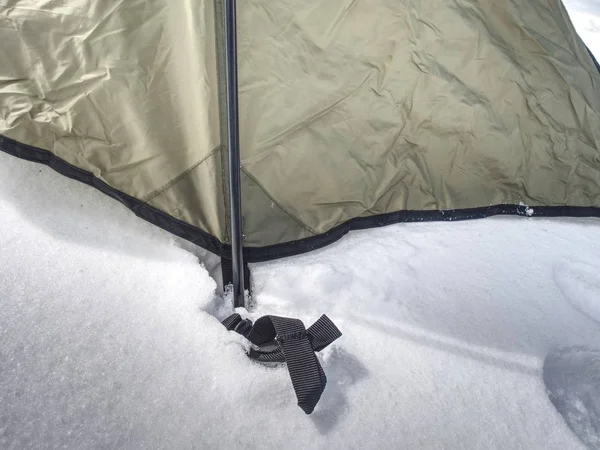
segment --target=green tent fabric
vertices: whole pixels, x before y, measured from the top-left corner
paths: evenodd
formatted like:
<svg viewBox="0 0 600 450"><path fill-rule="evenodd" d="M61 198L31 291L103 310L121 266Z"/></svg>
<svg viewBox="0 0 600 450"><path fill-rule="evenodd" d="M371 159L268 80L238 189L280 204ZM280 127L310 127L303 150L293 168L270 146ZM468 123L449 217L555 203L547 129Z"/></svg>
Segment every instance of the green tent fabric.
<svg viewBox="0 0 600 450"><path fill-rule="evenodd" d="M452 220L502 214L600 216L600 75L587 49L577 35L560 0L277 0L249 0L238 3L238 53L244 247L248 261L260 261L299 253L328 244L351 229L378 226L401 221ZM61 173L93 185L130 207L137 215L223 256L229 249L228 176L223 83L223 19L221 0L71 0L67 3L43 0L3 0L0 4L0 149L24 158L49 164Z"/></svg>

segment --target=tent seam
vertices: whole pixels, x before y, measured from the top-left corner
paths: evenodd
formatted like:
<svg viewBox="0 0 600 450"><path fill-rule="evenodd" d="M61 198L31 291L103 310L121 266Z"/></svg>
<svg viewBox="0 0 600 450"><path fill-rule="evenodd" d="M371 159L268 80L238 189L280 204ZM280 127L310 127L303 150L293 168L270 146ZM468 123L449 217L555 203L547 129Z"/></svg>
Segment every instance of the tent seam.
<svg viewBox="0 0 600 450"><path fill-rule="evenodd" d="M253 175L242 166L241 169L263 192L273 203L275 205L293 220L305 230L314 235L318 235L318 232L302 222L302 221L289 211L281 205L280 205L256 179Z"/></svg>
<svg viewBox="0 0 600 450"><path fill-rule="evenodd" d="M161 187L153 191L141 199L143 202L148 203L157 197L161 195L174 186L213 155L219 150L221 149L222 145L220 144L211 151L211 152L199 161L194 164L183 172L171 180Z"/></svg>

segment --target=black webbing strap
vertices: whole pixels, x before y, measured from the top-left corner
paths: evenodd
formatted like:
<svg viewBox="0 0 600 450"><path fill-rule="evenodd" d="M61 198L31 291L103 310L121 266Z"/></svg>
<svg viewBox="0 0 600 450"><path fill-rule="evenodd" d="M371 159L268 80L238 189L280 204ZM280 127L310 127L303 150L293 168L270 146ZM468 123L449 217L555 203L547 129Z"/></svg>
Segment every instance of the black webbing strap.
<svg viewBox="0 0 600 450"><path fill-rule="evenodd" d="M285 362L298 400L298 404L306 414L310 414L314 409L324 390L327 379L315 353L321 350L342 335L340 331L327 316L323 315L310 327L306 330L301 320L274 316L264 316L258 319L254 324L248 319L242 320L240 315L236 313L225 319L222 323L229 330L234 331L246 337L254 346L248 353L249 357L260 362L270 363L277 362Z"/></svg>

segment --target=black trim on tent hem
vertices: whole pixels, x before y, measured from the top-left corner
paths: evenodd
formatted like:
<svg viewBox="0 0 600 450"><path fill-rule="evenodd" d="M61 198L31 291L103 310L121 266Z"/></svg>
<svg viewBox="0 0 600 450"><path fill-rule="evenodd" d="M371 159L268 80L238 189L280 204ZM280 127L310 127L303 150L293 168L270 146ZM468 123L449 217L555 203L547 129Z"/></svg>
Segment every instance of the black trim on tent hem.
<svg viewBox="0 0 600 450"><path fill-rule="evenodd" d="M0 135L0 150L22 159L44 164L65 176L93 187L124 205L138 216L151 223L167 231L219 255L223 253L224 245L215 237L197 228L179 220L137 199L110 186L90 172L72 165L49 151L15 141L5 136Z"/></svg>
<svg viewBox="0 0 600 450"><path fill-rule="evenodd" d="M451 210L415 210L401 211L366 217L352 219L322 234L295 241L258 248L251 249L249 262L262 262L290 256L294 256L324 247L335 242L351 231L375 228L401 223L455 221L460 221L486 218L499 215L531 217L591 217L600 218L600 208L594 207L554 206L541 206L529 207L525 205L503 204L485 207Z"/></svg>
<svg viewBox="0 0 600 450"><path fill-rule="evenodd" d="M295 241L261 247L244 247L244 259L250 263L263 262L281 258L294 256L322 248L335 242L351 231L379 227L399 223L443 221L457 221L477 219L500 215L513 215L529 217L600 217L600 208L594 207L559 206L538 206L530 208L524 205L503 204L477 208L450 210L418 210L400 211L373 216L354 218L324 233ZM0 150L19 158L44 164L63 175L91 186L123 204L141 218L169 232L204 248L225 259L231 259L231 247L221 242L215 237L193 226L183 222L131 196L113 188L89 172L72 165L46 150L20 143L4 136L0 135Z"/></svg>

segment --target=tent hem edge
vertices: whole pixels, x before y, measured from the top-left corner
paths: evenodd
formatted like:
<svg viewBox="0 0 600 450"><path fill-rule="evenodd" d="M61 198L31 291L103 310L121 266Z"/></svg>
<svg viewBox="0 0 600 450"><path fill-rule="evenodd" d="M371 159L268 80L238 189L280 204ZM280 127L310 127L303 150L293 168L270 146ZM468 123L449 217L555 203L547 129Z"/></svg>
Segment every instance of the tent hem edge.
<svg viewBox="0 0 600 450"><path fill-rule="evenodd" d="M263 262L298 255L322 248L337 241L351 231L380 227L400 223L444 221L457 221L477 219L500 215L522 216L526 218L545 217L593 217L600 218L600 208L579 206L535 206L531 208L525 205L501 204L466 209L446 210L406 210L365 217L357 217L335 227L324 233L293 241L261 247L244 247L244 259L250 263ZM112 187L92 174L65 161L49 151L18 142L0 134L0 151L25 160L45 164L59 173L93 187L124 205L139 217L169 232L208 250L225 259L230 259L231 255L230 245L222 243L214 236L198 228L173 217L164 212Z"/></svg>

